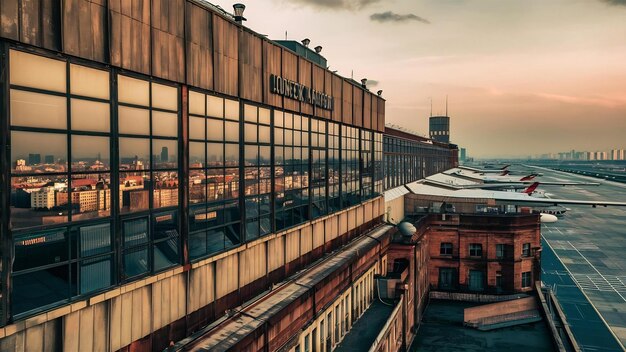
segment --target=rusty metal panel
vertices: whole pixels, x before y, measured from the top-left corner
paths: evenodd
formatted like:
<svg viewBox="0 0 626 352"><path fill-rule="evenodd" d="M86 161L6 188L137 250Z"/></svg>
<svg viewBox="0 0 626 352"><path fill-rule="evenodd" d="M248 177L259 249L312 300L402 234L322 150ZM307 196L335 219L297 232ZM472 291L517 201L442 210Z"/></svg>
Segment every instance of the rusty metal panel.
<svg viewBox="0 0 626 352"><path fill-rule="evenodd" d="M65 0L63 4L63 51L68 54L100 62L108 62L107 44L107 16L106 5L101 5L101 0Z"/></svg>
<svg viewBox="0 0 626 352"><path fill-rule="evenodd" d="M245 31L240 31L240 43L239 62L241 66L241 83L242 81L241 94L242 98L257 102L262 103L262 96L263 92L262 87L262 56L263 52L262 45L262 39L252 33Z"/></svg>
<svg viewBox="0 0 626 352"><path fill-rule="evenodd" d="M21 4L20 32L20 36L19 40L24 43L37 46L41 46L41 28L39 19L40 19L40 0L20 0Z"/></svg>
<svg viewBox="0 0 626 352"><path fill-rule="evenodd" d="M282 77L289 80L294 81L298 81L298 57L294 54L287 50L283 50L282 59ZM300 111L300 102L296 100L284 97L284 108L290 110L298 112Z"/></svg>
<svg viewBox="0 0 626 352"><path fill-rule="evenodd" d="M372 106L371 104L372 112L372 129L376 131L380 130L379 129L378 122L378 96L376 96L372 95ZM384 130L384 125L383 128Z"/></svg>
<svg viewBox="0 0 626 352"><path fill-rule="evenodd" d="M0 16L2 20L0 22L0 36L6 38L15 40L19 40L19 22L18 18L19 14L18 6L19 6L18 0L2 0L0 3Z"/></svg>
<svg viewBox="0 0 626 352"><path fill-rule="evenodd" d="M353 85L353 124L358 127L363 127L363 97L364 91L359 87Z"/></svg>
<svg viewBox="0 0 626 352"><path fill-rule="evenodd" d="M329 71L325 70L324 71L324 93L333 98L334 99L332 80L332 75ZM332 110L326 110L323 114L325 118L330 119L332 118Z"/></svg>
<svg viewBox="0 0 626 352"><path fill-rule="evenodd" d="M263 41L263 87L264 103L277 107L282 108L283 98L278 94L274 94L270 92L270 88L269 79L271 74L282 76L282 72L281 68L282 62L282 50L279 46L267 41Z"/></svg>
<svg viewBox="0 0 626 352"><path fill-rule="evenodd" d="M41 13L42 33L41 35L42 47L53 50L60 50L61 26L61 6L58 0L41 0Z"/></svg>
<svg viewBox="0 0 626 352"><path fill-rule="evenodd" d="M218 92L234 96L238 96L238 69L239 51L238 26L215 14L213 16L213 39L214 77L214 90Z"/></svg>
<svg viewBox="0 0 626 352"><path fill-rule="evenodd" d="M312 65L312 78L313 76L312 86L315 91L322 92L329 95L331 95L325 92L325 70L317 65ZM330 112L317 106L314 107L315 112L314 115L318 117L328 119L330 116Z"/></svg>
<svg viewBox="0 0 626 352"><path fill-rule="evenodd" d="M371 112L372 94L369 92L364 92L363 107L363 127L367 129L372 129L372 110Z"/></svg>
<svg viewBox="0 0 626 352"><path fill-rule="evenodd" d="M312 87L312 63L309 61L299 56L298 71L298 82L302 85L309 88ZM313 105L305 102L306 103L301 103L301 111L303 114L312 115L313 113Z"/></svg>
<svg viewBox="0 0 626 352"><path fill-rule="evenodd" d="M333 104L332 119L333 121L340 122L342 121L343 99L343 82L342 78L337 75L332 74L332 89L334 105Z"/></svg>
<svg viewBox="0 0 626 352"><path fill-rule="evenodd" d="M213 58L212 53L213 47L212 28L212 16L210 12L189 2L186 2L187 9L186 14L185 27L187 47L186 49L187 83L192 86L207 89L213 89Z"/></svg>
<svg viewBox="0 0 626 352"><path fill-rule="evenodd" d="M146 74L150 74L150 57L151 53L150 32L150 2L147 0L110 0L111 36L111 64L119 67Z"/></svg>
<svg viewBox="0 0 626 352"><path fill-rule="evenodd" d="M185 66L181 64L183 56L184 40L184 12L185 0L152 0L151 13L152 49L152 74L158 77L178 82L184 82L185 77Z"/></svg>
<svg viewBox="0 0 626 352"><path fill-rule="evenodd" d="M352 104L353 96L353 85L344 79L343 84L342 93L342 122L353 126L353 102Z"/></svg>
<svg viewBox="0 0 626 352"><path fill-rule="evenodd" d="M377 98L378 100L378 131L383 132L384 132L385 120L385 100L381 98Z"/></svg>

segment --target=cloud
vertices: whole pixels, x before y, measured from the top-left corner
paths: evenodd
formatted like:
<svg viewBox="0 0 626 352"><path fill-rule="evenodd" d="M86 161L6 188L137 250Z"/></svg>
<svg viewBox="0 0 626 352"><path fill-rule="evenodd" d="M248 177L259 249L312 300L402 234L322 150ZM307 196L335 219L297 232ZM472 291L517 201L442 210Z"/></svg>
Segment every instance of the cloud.
<svg viewBox="0 0 626 352"><path fill-rule="evenodd" d="M382 0L287 0L285 1L297 4L307 5L317 9L324 10L349 10L353 11L362 9Z"/></svg>
<svg viewBox="0 0 626 352"><path fill-rule="evenodd" d="M625 6L626 6L626 0L600 0L608 4L613 5L620 6L618 5Z"/></svg>
<svg viewBox="0 0 626 352"><path fill-rule="evenodd" d="M390 22L402 22L415 21L427 24L432 23L426 19L425 19L414 14L400 14L394 13L390 11L379 13L375 13L370 15L370 19L381 23Z"/></svg>

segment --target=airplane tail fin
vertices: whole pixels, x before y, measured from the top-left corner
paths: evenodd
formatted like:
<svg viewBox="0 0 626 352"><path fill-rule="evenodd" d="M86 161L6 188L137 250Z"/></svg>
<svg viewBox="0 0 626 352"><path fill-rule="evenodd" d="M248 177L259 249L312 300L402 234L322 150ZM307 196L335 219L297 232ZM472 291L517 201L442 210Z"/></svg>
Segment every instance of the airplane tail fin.
<svg viewBox="0 0 626 352"><path fill-rule="evenodd" d="M500 170L504 170L509 169L507 168L511 165L508 164L500 168Z"/></svg>
<svg viewBox="0 0 626 352"><path fill-rule="evenodd" d="M539 182L535 182L532 184L523 191L523 193L528 194L530 196L536 189L539 185Z"/></svg>
<svg viewBox="0 0 626 352"><path fill-rule="evenodd" d="M501 174L499 175L504 176L505 176L509 174L510 173L509 170L503 170Z"/></svg>
<svg viewBox="0 0 626 352"><path fill-rule="evenodd" d="M520 181L529 181L534 179L537 175L538 174L532 174L525 176L520 179Z"/></svg>

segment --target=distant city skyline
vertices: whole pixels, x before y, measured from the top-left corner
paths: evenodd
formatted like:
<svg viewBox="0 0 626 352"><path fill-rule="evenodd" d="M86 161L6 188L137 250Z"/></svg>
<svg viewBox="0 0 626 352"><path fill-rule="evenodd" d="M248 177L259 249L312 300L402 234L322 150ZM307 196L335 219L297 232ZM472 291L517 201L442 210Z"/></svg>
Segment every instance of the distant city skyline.
<svg viewBox="0 0 626 352"><path fill-rule="evenodd" d="M311 40L311 47L321 45L329 66L345 77L368 78L370 90L383 89L383 97L387 99L386 114L388 122L427 134L431 97L436 115L445 111L445 95L449 94L449 114L451 118L451 141L467 148L473 157L523 156L549 150L560 150L572 145L582 150L608 150L621 142L626 128L626 34L626 2L605 0L502 1L436 0L413 1L357 0L267 0L245 2L245 25L273 39ZM218 5L231 12L234 1L212 0Z"/></svg>

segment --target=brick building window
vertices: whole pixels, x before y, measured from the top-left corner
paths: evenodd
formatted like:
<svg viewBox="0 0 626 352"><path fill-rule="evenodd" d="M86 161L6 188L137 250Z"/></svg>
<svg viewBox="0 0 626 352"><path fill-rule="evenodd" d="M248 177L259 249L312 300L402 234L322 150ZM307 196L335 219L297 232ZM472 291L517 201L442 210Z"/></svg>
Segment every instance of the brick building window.
<svg viewBox="0 0 626 352"><path fill-rule="evenodd" d="M530 271L528 272L523 272L522 275L522 288L526 288L531 287L531 273Z"/></svg>
<svg viewBox="0 0 626 352"><path fill-rule="evenodd" d="M473 243L469 245L469 252L470 256L475 257L482 257L482 244Z"/></svg>
<svg viewBox="0 0 626 352"><path fill-rule="evenodd" d="M442 242L440 245L440 255L452 255L452 243L446 242Z"/></svg>
<svg viewBox="0 0 626 352"><path fill-rule="evenodd" d="M522 256L525 257L529 257L531 255L530 251L531 253L530 243L524 243L522 249Z"/></svg>
<svg viewBox="0 0 626 352"><path fill-rule="evenodd" d="M470 270L469 273L469 289L472 291L482 291L484 288L484 275L482 271L478 270Z"/></svg>
<svg viewBox="0 0 626 352"><path fill-rule="evenodd" d="M506 254L506 248L504 244L496 244L496 258L501 259L505 258Z"/></svg>

